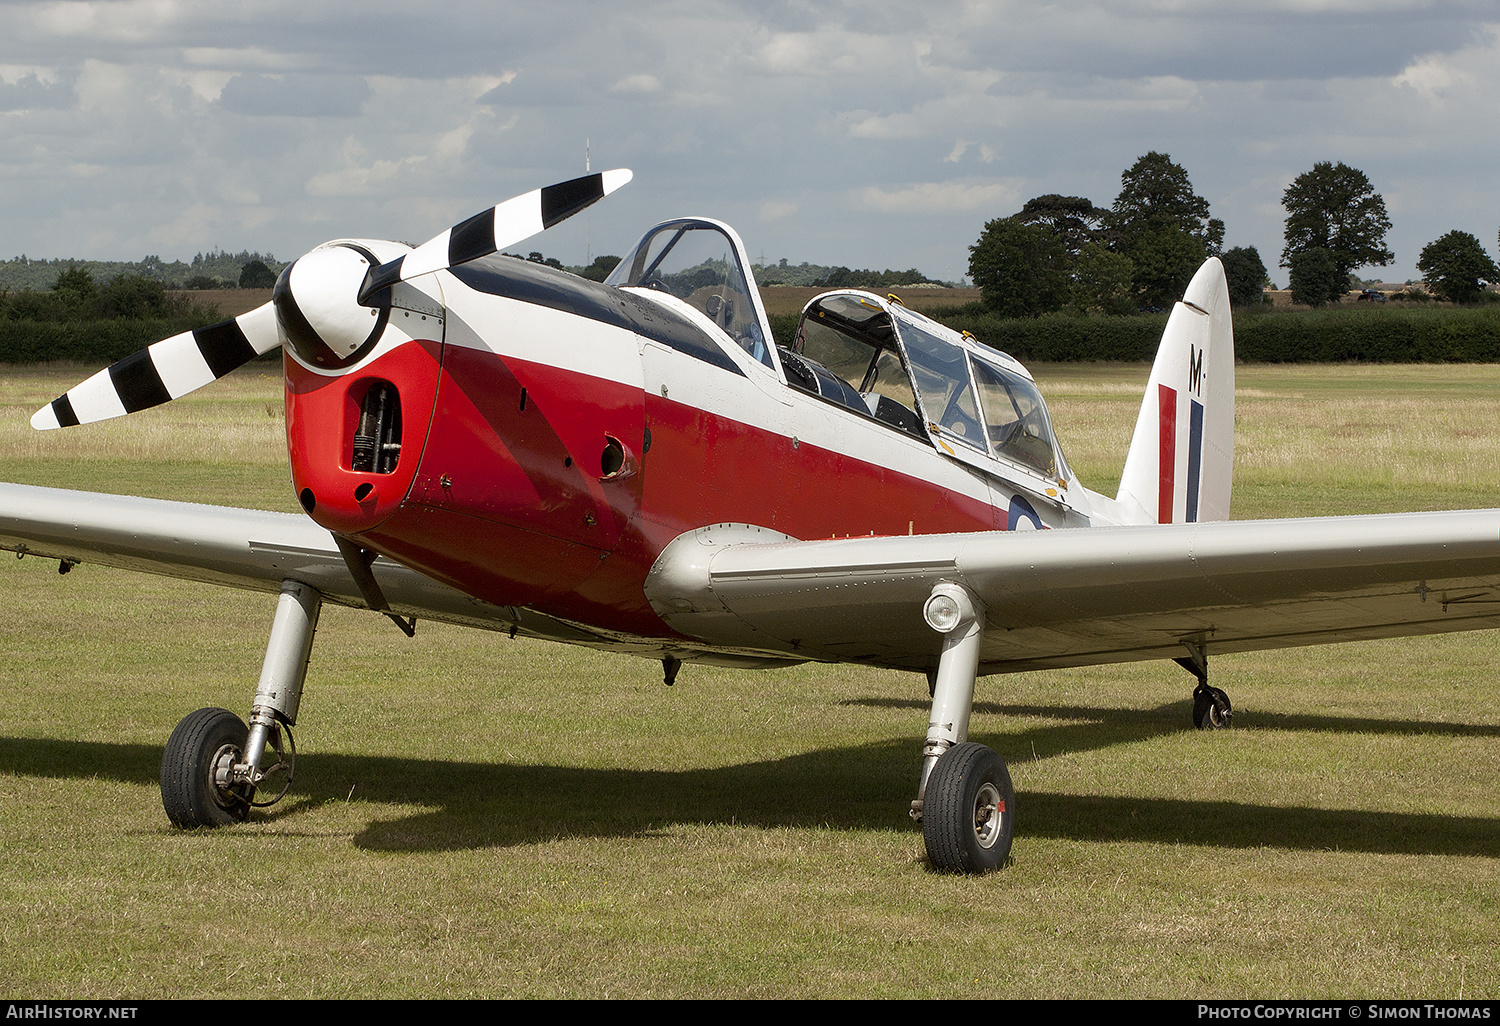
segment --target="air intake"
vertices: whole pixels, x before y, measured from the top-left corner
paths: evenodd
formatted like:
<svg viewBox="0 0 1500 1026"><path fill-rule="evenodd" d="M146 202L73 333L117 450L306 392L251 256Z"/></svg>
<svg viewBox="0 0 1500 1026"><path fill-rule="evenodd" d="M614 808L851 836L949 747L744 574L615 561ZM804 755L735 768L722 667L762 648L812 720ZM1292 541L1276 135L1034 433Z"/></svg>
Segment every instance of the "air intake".
<svg viewBox="0 0 1500 1026"><path fill-rule="evenodd" d="M395 470L401 451L402 429L399 395L394 385L380 380L370 386L362 402L358 426L353 442L351 469L356 472L388 474Z"/></svg>

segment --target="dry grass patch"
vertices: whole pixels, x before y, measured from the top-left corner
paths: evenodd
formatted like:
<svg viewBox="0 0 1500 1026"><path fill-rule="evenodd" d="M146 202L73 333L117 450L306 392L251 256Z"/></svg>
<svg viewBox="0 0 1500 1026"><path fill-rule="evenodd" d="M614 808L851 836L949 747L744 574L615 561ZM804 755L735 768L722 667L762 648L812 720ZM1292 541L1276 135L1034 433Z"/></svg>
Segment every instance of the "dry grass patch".
<svg viewBox="0 0 1500 1026"><path fill-rule="evenodd" d="M1465 365L1328 368L1319 366L1245 366L1237 369L1235 515L1240 518L1500 506L1500 367ZM1148 368L1052 364L1032 368L1048 402L1057 433L1071 466L1085 486L1113 495L1134 428Z"/></svg>

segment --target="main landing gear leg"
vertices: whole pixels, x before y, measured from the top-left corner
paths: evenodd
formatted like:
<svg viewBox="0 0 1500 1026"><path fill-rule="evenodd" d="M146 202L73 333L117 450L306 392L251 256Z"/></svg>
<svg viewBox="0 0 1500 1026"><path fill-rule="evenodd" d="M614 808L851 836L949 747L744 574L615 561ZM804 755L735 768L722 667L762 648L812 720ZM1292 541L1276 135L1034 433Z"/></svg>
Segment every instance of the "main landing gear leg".
<svg viewBox="0 0 1500 1026"><path fill-rule="evenodd" d="M294 772L295 748L290 729L295 722L322 599L319 591L297 581L285 580L282 586L248 727L235 714L223 709L200 709L182 720L173 732L164 751L161 768L161 790L163 806L173 824L185 829L225 825L245 820L250 808L272 805L287 793ZM272 773L286 771L285 784L274 799L256 803L255 792ZM268 746L275 756L275 763L265 766Z"/></svg>
<svg viewBox="0 0 1500 1026"><path fill-rule="evenodd" d="M1013 788L1004 761L988 747L966 741L984 627L984 608L975 595L959 585L945 582L935 585L922 611L929 625L944 636L938 669L931 687L933 699L918 795L911 805L911 817L922 824L926 851L933 867L944 872L979 874L1001 867L1007 860L1013 836L1015 808Z"/></svg>
<svg viewBox="0 0 1500 1026"><path fill-rule="evenodd" d="M1193 718L1194 726L1201 730L1228 728L1231 722L1232 708L1226 692L1208 684L1208 663L1206 647L1201 641L1183 640L1183 645L1189 650L1190 656L1175 658L1175 662L1194 674L1198 681L1193 693L1194 704Z"/></svg>

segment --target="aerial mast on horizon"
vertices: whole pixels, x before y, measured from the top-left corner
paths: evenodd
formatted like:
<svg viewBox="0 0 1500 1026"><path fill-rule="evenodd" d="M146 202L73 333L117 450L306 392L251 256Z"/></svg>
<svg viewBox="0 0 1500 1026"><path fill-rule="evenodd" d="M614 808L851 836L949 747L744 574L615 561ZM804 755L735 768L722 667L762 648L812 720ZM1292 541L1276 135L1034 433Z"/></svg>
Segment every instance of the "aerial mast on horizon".
<svg viewBox="0 0 1500 1026"><path fill-rule="evenodd" d="M586 252L585 267L592 265L591 242L591 223L589 219L590 215L586 212L585 216L586 234ZM590 164L590 139L586 136L585 147L585 175L591 173Z"/></svg>

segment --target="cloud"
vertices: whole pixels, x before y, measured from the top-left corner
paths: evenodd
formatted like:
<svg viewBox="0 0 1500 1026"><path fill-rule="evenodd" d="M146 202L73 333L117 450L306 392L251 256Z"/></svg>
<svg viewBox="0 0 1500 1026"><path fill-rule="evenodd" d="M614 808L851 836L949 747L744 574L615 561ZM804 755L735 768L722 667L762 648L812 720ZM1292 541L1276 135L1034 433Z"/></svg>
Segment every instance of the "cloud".
<svg viewBox="0 0 1500 1026"><path fill-rule="evenodd" d="M1395 74L1417 53L1452 49L1463 44L1486 13L1478 3L1435 4L1427 0L1398 0L1366 3L1362 0L1284 0L1280 3L1163 0L1146 4L1129 0L1091 0L1063 5L1039 5L1014 1L966 5L950 18L951 30L931 33L934 62L969 68L992 68L1009 72L1080 73L1107 80L1170 75L1205 81L1254 81Z"/></svg>
<svg viewBox="0 0 1500 1026"><path fill-rule="evenodd" d="M1458 99L1462 95L1474 100L1482 96L1493 97L1500 86L1500 26L1487 26L1469 45L1450 52L1428 53L1417 58L1391 80L1395 86L1408 88L1430 102Z"/></svg>
<svg viewBox="0 0 1500 1026"><path fill-rule="evenodd" d="M153 38L177 21L182 5L172 0L120 0L113 2L92 2L57 2L22 5L27 9L21 16L49 34L66 37L137 42Z"/></svg>
<svg viewBox="0 0 1500 1026"><path fill-rule="evenodd" d="M156 226L149 234L148 238L155 245L172 249L192 247L196 248L196 241L216 235L224 220L224 212L218 207L202 202L192 204L182 210L169 222Z"/></svg>
<svg viewBox="0 0 1500 1026"><path fill-rule="evenodd" d="M297 55L278 51L259 46L250 46L230 48L213 46L186 47L181 51L182 63L194 67L279 73L298 70L305 62Z"/></svg>
<svg viewBox="0 0 1500 1026"><path fill-rule="evenodd" d="M301 74L273 75L250 73L233 76L222 88L217 101L224 109L233 113L254 116L329 117L351 118L359 115L371 94L370 86L363 77Z"/></svg>
<svg viewBox="0 0 1500 1026"><path fill-rule="evenodd" d="M975 145L972 141L964 139L958 139L949 154L943 158L945 163L959 163ZM996 158L995 150L987 144L978 144L978 160L983 163L992 163Z"/></svg>
<svg viewBox="0 0 1500 1026"><path fill-rule="evenodd" d="M799 210L799 205L796 201L784 200L767 200L760 205L757 217L760 222L766 222L778 220L795 214Z"/></svg>
<svg viewBox="0 0 1500 1026"><path fill-rule="evenodd" d="M1392 248L1413 264L1421 246L1456 226L1492 239L1500 138L1487 130L1500 77L1494 4L1451 0L967 0L916 7L883 0L808 5L804 0L646 0L635 6L575 0L560 32L556 6L475 0L420 6L396 0L120 0L116 2L6 1L0 65L0 229L17 252L121 259L161 250L164 231L219 233L196 244L300 253L331 234L419 239L490 202L581 171L588 139L594 167L632 166L631 188L590 210L586 227L559 226L534 245L573 264L604 245L619 253L651 222L688 212L717 216L755 232L750 248L827 264L909 267L956 278L982 220L1012 213L1029 197L1056 192L1109 204L1123 170L1148 149L1171 153L1227 225L1227 243L1281 252L1280 189L1318 160L1341 160L1366 171L1393 211Z"/></svg>
<svg viewBox="0 0 1500 1026"><path fill-rule="evenodd" d="M655 75L636 73L625 76L614 83L609 87L609 91L616 93L635 94L647 94L659 92L662 88L662 83Z"/></svg>
<svg viewBox="0 0 1500 1026"><path fill-rule="evenodd" d="M307 181L306 192L308 196L325 198L367 196L383 190L402 173L423 163L426 157L418 155L392 160L377 160L368 165L349 167L314 175Z"/></svg>
<svg viewBox="0 0 1500 1026"><path fill-rule="evenodd" d="M1018 183L1011 181L965 181L915 183L890 189L876 186L868 186L854 191L851 198L856 208L891 214L963 214L994 211L1003 209L1012 212L1022 205Z"/></svg>
<svg viewBox="0 0 1500 1026"><path fill-rule="evenodd" d="M56 110L70 107L76 102L76 95L71 81L44 82L34 71L12 82L0 82L0 110L10 111L25 110Z"/></svg>
<svg viewBox="0 0 1500 1026"><path fill-rule="evenodd" d="M764 73L771 75L819 75L828 73L819 42L813 34L801 32L778 32L758 48L755 57Z"/></svg>

